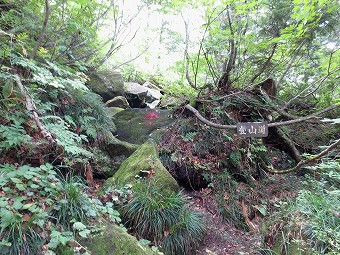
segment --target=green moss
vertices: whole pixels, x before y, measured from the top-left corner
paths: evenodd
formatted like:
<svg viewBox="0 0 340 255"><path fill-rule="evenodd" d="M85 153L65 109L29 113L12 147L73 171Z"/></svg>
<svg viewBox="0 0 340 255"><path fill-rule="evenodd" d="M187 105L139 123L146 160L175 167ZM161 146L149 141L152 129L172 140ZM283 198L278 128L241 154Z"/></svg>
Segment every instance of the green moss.
<svg viewBox="0 0 340 255"><path fill-rule="evenodd" d="M114 116L118 113L122 111L124 111L124 110L123 108L115 107L108 107L109 116L112 117Z"/></svg>
<svg viewBox="0 0 340 255"><path fill-rule="evenodd" d="M140 175L142 171L151 171L149 176L147 177L153 184L157 188L165 192L179 192L179 187L176 181L164 167L159 159L158 154L157 145L151 140L149 140L142 145L126 160L123 163L119 169L112 178L108 178L107 182L114 185L123 185L136 183L139 179L135 177Z"/></svg>
<svg viewBox="0 0 340 255"><path fill-rule="evenodd" d="M106 150L112 159L113 158L117 156L122 155L128 157L140 146L136 144L132 144L128 142L122 141L116 138L117 137L112 137L110 141L106 146Z"/></svg>
<svg viewBox="0 0 340 255"><path fill-rule="evenodd" d="M114 116L114 121L117 128L117 134L118 139L126 141L130 143L137 144L142 144L149 139L152 134L156 131L160 132L159 131L170 125L174 121L171 117L171 112L167 110L159 110L155 111L154 109L140 109L135 108L131 109L126 109L123 111L121 111Z"/></svg>
<svg viewBox="0 0 340 255"><path fill-rule="evenodd" d="M83 245L87 247L92 253L92 254L101 255L115 254L116 255L148 255L157 254L149 248L140 244L136 238L130 235L120 227L105 221L103 221L102 225L102 229L101 233L83 241Z"/></svg>

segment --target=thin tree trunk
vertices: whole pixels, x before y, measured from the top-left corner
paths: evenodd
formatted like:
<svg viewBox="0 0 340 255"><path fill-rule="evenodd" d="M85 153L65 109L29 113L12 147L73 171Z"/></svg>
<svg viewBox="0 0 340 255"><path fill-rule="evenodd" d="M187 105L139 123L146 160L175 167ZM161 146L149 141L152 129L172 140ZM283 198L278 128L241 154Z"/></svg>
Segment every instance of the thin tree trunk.
<svg viewBox="0 0 340 255"><path fill-rule="evenodd" d="M304 40L303 42L301 42L299 46L297 48L294 53L295 53L286 67L286 68L278 80L278 83L277 81L276 86L277 90L279 89L279 85L280 86L282 81L287 74L290 69L292 66L294 62L297 57L299 52L304 44Z"/></svg>
<svg viewBox="0 0 340 255"><path fill-rule="evenodd" d="M41 45L41 43L45 35L46 31L46 29L50 14L50 8L48 0L45 0L45 16L43 24L43 26L39 35L39 37L35 45L35 46L30 55L29 58L32 59L34 58L36 53Z"/></svg>

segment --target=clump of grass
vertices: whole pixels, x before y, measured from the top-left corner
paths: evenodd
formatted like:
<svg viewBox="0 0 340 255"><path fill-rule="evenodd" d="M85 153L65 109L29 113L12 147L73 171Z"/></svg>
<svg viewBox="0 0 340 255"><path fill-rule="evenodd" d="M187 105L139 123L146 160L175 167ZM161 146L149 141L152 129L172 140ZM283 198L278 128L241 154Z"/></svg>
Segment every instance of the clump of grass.
<svg viewBox="0 0 340 255"><path fill-rule="evenodd" d="M65 177L61 177L61 183L59 192L60 193L56 195L59 197L59 203L54 206L53 211L53 215L58 221L58 223L64 226L68 229L71 229L72 224L78 221L85 222L89 216L89 212L94 211L90 209L93 209L88 197L84 191L86 188L86 186L80 178L76 176L66 175Z"/></svg>
<svg viewBox="0 0 340 255"><path fill-rule="evenodd" d="M122 215L129 226L133 228L137 236L151 240L156 244L160 246L165 253L170 255L191 254L195 253L197 246L204 236L205 228L199 213L190 210L186 205L187 199L181 192L164 194L147 183L142 182L134 189L135 193L134 197L123 207Z"/></svg>
<svg viewBox="0 0 340 255"><path fill-rule="evenodd" d="M162 193L148 185L139 185L135 190L135 195L131 201L123 207L123 217L128 220L128 224L134 227L136 234L141 237L149 239L153 238L158 239L162 237L165 230L168 229L178 221L178 213L184 205L185 201L184 196L180 193L171 193L167 195L163 195Z"/></svg>
<svg viewBox="0 0 340 255"><path fill-rule="evenodd" d="M197 212L189 210L186 206L181 210L180 221L173 225L170 229L170 233L161 241L161 246L164 250L166 254L195 254L198 247L204 236L205 231L205 227L202 221L200 214Z"/></svg>

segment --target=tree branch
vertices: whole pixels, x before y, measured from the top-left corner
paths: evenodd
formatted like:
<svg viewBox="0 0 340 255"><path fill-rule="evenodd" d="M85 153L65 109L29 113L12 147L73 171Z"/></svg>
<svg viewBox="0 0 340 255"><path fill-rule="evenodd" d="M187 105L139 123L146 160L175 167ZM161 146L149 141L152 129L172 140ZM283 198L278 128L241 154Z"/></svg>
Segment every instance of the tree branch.
<svg viewBox="0 0 340 255"><path fill-rule="evenodd" d="M307 116L291 120L279 122L269 123L268 126L269 127L279 126L288 125L296 123L305 121L310 119L315 118L319 115L334 109L339 108L340 108L340 104L336 105L334 105L326 108L322 110ZM215 123L208 120L201 115L195 108L188 104L184 107L192 112L200 121L209 126L220 129L230 129L237 128L237 125L224 125Z"/></svg>
<svg viewBox="0 0 340 255"><path fill-rule="evenodd" d="M302 41L295 51L295 55L293 55L290 61L286 67L286 68L278 80L277 84L276 85L277 90L281 84L282 81L284 77L285 77L292 66L295 60L298 55L299 52L304 44L304 41Z"/></svg>
<svg viewBox="0 0 340 255"><path fill-rule="evenodd" d="M274 43L272 50L269 56L264 63L261 68L258 72L258 73L255 74L250 81L249 80L248 86L250 85L263 73L270 62L275 52L277 45L277 43Z"/></svg>
<svg viewBox="0 0 340 255"><path fill-rule="evenodd" d="M36 108L35 104L31 97L27 94L25 89L17 73L16 75L15 73L14 77L17 84L21 92L25 99L25 101L26 109L31 112L32 112L33 116L33 118L37 126L44 138L46 138L50 143L53 147L56 143L56 142L49 131L48 132L42 124L41 124Z"/></svg>
<svg viewBox="0 0 340 255"><path fill-rule="evenodd" d="M281 170L274 169L272 166L267 166L262 159L260 159L260 163L263 168L267 171L271 173L280 174L284 174L296 171L300 169L302 167L315 161L319 159L325 155L330 151L340 145L340 138L320 153L308 159L300 161L297 165L289 169Z"/></svg>
<svg viewBox="0 0 340 255"><path fill-rule="evenodd" d="M35 45L35 46L30 55L29 58L32 59L34 58L36 53L40 46L43 38L45 34L47 25L49 19L50 13L50 9L48 0L45 0L45 17L44 19L43 26L39 35L39 37Z"/></svg>

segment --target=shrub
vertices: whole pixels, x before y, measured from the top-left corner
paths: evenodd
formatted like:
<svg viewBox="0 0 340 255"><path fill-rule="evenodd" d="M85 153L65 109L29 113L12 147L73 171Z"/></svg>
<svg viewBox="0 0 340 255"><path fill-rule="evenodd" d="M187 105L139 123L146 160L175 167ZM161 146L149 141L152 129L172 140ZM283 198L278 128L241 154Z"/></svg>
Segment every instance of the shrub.
<svg viewBox="0 0 340 255"><path fill-rule="evenodd" d="M18 167L8 164L0 164L0 254L13 255L21 254L25 255L34 254L40 254L43 246L49 252L55 251L59 254L65 254L59 252L61 248L67 249L67 243L79 237L85 238L97 230L90 224L90 220L98 216L108 218L112 221L119 222L120 220L118 211L114 210L113 203L109 202L102 204L100 200L92 198L85 192L87 188L84 183L80 178L70 175L62 176L57 174L52 165L47 164L36 167L25 165Z"/></svg>

